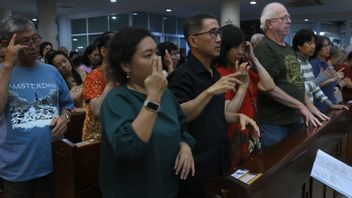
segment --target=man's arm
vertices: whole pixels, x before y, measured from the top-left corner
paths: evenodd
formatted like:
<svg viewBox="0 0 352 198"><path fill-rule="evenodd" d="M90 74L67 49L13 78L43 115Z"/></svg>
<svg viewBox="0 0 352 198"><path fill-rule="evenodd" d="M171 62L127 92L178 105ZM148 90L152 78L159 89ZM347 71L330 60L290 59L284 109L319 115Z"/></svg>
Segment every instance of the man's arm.
<svg viewBox="0 0 352 198"><path fill-rule="evenodd" d="M311 113L322 121L330 120L330 118L318 110L313 103L309 98L307 94L305 94L305 103L307 107Z"/></svg>
<svg viewBox="0 0 352 198"><path fill-rule="evenodd" d="M20 45L15 45L16 34L14 34L11 39L6 49L5 55L5 59L3 63L3 67L0 70L0 78L2 82L0 84L0 112L3 112L8 100L8 87L11 77L11 75L12 71L16 64L18 59L18 55L19 51L28 46Z"/></svg>
<svg viewBox="0 0 352 198"><path fill-rule="evenodd" d="M219 79L219 80L192 100L185 102L180 105L184 113L185 113L187 122L189 122L197 118L212 98L213 96L222 94L227 90L229 90L234 89L236 84L241 84L241 80L240 82L236 77L240 74L236 73L232 73Z"/></svg>
<svg viewBox="0 0 352 198"><path fill-rule="evenodd" d="M286 106L288 106L299 110L303 116L305 120L305 125L308 126L310 122L311 123L316 127L321 125L317 118L315 118L313 114L309 111L305 105L296 99L289 95L285 92L280 89L280 88L276 86L271 92L265 92L276 101Z"/></svg>

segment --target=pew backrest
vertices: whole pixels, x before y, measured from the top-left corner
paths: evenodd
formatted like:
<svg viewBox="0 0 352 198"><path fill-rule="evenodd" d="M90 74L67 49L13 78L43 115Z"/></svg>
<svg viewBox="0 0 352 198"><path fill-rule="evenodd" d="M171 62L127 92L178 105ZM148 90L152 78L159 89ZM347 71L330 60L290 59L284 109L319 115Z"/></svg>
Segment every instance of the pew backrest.
<svg viewBox="0 0 352 198"><path fill-rule="evenodd" d="M85 118L85 112L72 112L71 115L71 119L69 125L68 123L68 127L67 131L64 136L67 139L74 143L77 143L82 141L82 135L83 125Z"/></svg>
<svg viewBox="0 0 352 198"><path fill-rule="evenodd" d="M55 188L56 197L75 198L81 197L88 198L92 197L96 198L101 197L98 182L99 171L100 155L100 141L86 141L74 144L70 140L64 139L53 143L53 158L54 166Z"/></svg>

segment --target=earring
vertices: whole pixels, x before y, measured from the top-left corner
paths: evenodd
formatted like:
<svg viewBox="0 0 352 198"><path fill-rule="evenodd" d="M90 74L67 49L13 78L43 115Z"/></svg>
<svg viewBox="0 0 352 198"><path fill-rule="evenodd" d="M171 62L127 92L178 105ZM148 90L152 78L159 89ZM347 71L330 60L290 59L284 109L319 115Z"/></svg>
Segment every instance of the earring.
<svg viewBox="0 0 352 198"><path fill-rule="evenodd" d="M129 73L130 72L126 72L126 78L129 79L130 78Z"/></svg>

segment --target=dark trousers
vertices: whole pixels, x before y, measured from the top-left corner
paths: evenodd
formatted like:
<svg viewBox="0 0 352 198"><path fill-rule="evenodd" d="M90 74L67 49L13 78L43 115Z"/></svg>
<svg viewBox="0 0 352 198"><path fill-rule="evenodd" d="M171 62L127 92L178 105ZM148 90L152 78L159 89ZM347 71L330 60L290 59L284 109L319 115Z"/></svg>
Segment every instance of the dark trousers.
<svg viewBox="0 0 352 198"><path fill-rule="evenodd" d="M34 179L27 181L14 182L5 180L3 180L4 192L5 198L33 198L35 194L40 194L41 196L39 197L48 198L54 198L54 185L53 174L51 173L49 174L39 178Z"/></svg>

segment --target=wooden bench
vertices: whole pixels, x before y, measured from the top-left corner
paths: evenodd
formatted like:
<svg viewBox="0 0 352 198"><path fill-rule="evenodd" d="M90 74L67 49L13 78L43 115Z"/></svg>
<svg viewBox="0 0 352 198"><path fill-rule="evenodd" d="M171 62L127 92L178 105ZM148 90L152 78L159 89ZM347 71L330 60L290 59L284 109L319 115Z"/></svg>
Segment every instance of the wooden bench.
<svg viewBox="0 0 352 198"><path fill-rule="evenodd" d="M100 141L86 141L75 144L66 139L64 139L53 143L53 151L55 186L55 193L57 198L65 197L66 198L97 198L101 197L98 182L100 158Z"/></svg>
<svg viewBox="0 0 352 198"><path fill-rule="evenodd" d="M305 198L336 197L337 193L335 191L310 177L310 174L317 150L320 149L347 163L351 163L352 147L351 137L352 135L352 110L346 111L335 111L330 113L331 120L327 122L321 128L305 128L298 131L294 134L260 154L254 156L245 162L241 167L249 170L254 173L260 173L264 174L249 185L241 182L230 176L209 179L207 185L207 197L228 198L236 197L247 198L247 197L254 198L258 197L263 198L300 197Z"/></svg>
<svg viewBox="0 0 352 198"><path fill-rule="evenodd" d="M72 112L71 115L71 120L69 124L68 123L68 127L67 131L64 136L67 139L74 143L77 143L82 141L82 135L83 125L85 118L85 112Z"/></svg>

